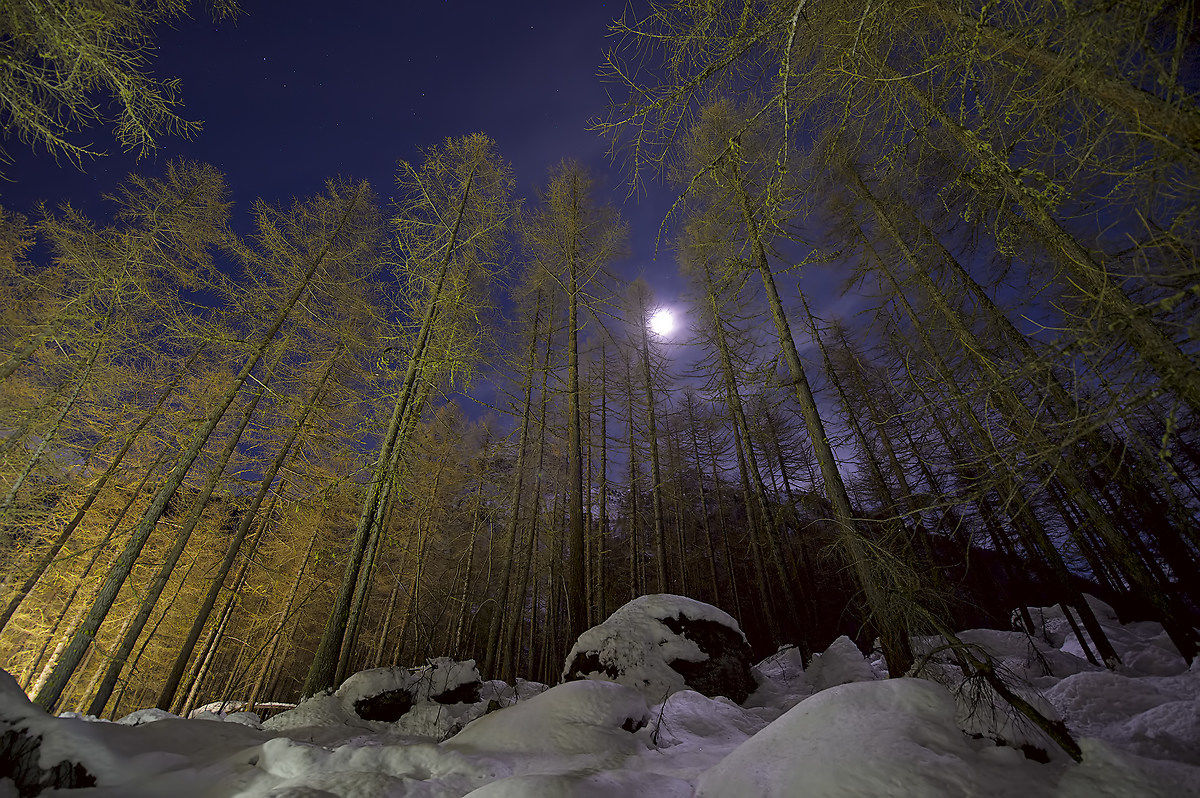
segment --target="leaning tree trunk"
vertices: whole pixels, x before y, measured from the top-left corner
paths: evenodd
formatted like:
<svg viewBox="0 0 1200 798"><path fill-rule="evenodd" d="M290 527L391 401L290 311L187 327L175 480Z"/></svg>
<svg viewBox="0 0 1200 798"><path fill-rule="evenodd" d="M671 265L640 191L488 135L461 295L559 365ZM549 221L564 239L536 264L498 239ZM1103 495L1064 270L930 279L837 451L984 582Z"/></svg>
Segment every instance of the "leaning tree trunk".
<svg viewBox="0 0 1200 798"><path fill-rule="evenodd" d="M85 616L87 603L94 600L95 592L91 590L92 584L91 575L92 569L104 554L108 553L108 546L145 485L161 463L167 452L164 447L133 490L107 530L99 545L95 547L92 557L82 571L82 576L64 606L64 614L71 607L80 591L86 585L89 589L76 616L63 633L50 659L34 683L28 686L26 692L31 694L39 691L52 671L67 643L73 637L74 632Z"/></svg>
<svg viewBox="0 0 1200 798"><path fill-rule="evenodd" d="M208 413L186 449L182 452L175 465L136 528L130 543L110 572L89 615L76 634L51 678L35 698L35 702L47 710L53 709L71 677L90 645L135 563L142 547L166 509L167 504L178 490L191 466L256 366L264 356L300 299L359 201L361 190L347 206L334 231L283 304L270 327L257 341L252 352L216 404Z"/></svg>
<svg viewBox="0 0 1200 798"><path fill-rule="evenodd" d="M449 237L446 254L440 265L438 276L426 306L424 317L411 353L407 369L373 476L363 504L350 553L333 609L327 621L302 689L302 696L310 696L333 686L338 668L355 590L358 583L368 536L380 512L379 501L386 473L392 465L399 432L415 391L417 378L423 369L427 346L438 314L442 291L452 265L452 259L457 247L459 231L465 214L474 176L473 169L466 181Z"/></svg>
<svg viewBox="0 0 1200 798"><path fill-rule="evenodd" d="M1077 460L1077 452L1070 448L1064 449L1051 440L1037 420L983 352L983 345L966 326L908 247L896 225L877 198L869 191L856 172L850 171L849 176L856 191L871 207L919 283L964 347L975 355L975 360L987 374L1002 411L1013 423L1014 433L1027 435L1036 451L1047 453L1058 451L1067 461L1069 467L1056 469L1055 476L1069 496L1078 504L1107 545L1111 548L1134 582L1162 615L1164 628L1189 663L1197 654L1196 633L1187 619L1187 613L1176 597L1165 592L1165 586L1153 577L1136 556L1128 542L1113 525L1111 519L1090 494L1077 475L1078 470L1087 466Z"/></svg>
<svg viewBox="0 0 1200 798"><path fill-rule="evenodd" d="M91 487L89 493L72 518L43 555L12 598L0 618L0 630L7 626L13 615L46 571L52 565L67 541L74 532L111 477L115 473L137 437L155 417L202 350L197 349L177 373L176 377L161 395L153 408L145 414L135 428L128 433L121 448L116 454L107 468Z"/></svg>
<svg viewBox="0 0 1200 798"><path fill-rule="evenodd" d="M955 388L955 381L947 364L925 330L924 321L910 304L897 279L885 262L876 254L874 260L878 264L880 273L886 277L898 302L902 307L918 335L924 348L929 355L944 386L949 390ZM1089 605L1080 598L1077 607L1096 643L1106 661L1120 662L1103 632ZM1041 535L1037 545L1055 572L1057 580L1070 592L1070 575L1057 550L1053 546L1043 547ZM992 439L983 424L964 401L960 410L971 429L972 435L980 442ZM1017 485L1018 478L1014 474L1010 481L1013 486ZM1019 508L1028 507L1022 498L1018 503ZM1027 518L1035 524L1035 528L1041 528L1040 522Z"/></svg>
<svg viewBox="0 0 1200 798"><path fill-rule="evenodd" d="M55 419L49 430L42 436L38 446L30 456L24 468L12 485L0 505L0 523L5 522L9 511L13 505L22 486L51 443L55 439L63 421L73 408L87 382L96 361L104 348L106 333L102 333L96 344L71 395ZM106 330L112 313L111 309L105 320Z"/></svg>
<svg viewBox="0 0 1200 798"><path fill-rule="evenodd" d="M855 526L853 511L807 376L799 356L768 260L757 220L751 210L749 198L736 167L733 171L734 184L743 220L747 228L754 266L759 272L770 305L779 342L792 377L801 413L806 425L834 516L834 523L849 564L864 595L870 612L878 619L886 618L891 600L876 582L867 565L869 555ZM881 636L881 644L890 673L898 674L907 672L913 661L906 630L894 629Z"/></svg>
<svg viewBox="0 0 1200 798"><path fill-rule="evenodd" d="M264 383L244 411L238 427L229 436L180 530L176 534L175 540L150 585L139 598L139 607L132 621L109 660L109 664L87 711L89 715L101 716L125 664L154 609L193 532L201 519L213 492L224 474L226 467L267 388Z"/></svg>
<svg viewBox="0 0 1200 798"><path fill-rule="evenodd" d="M260 506L317 404L321 393L335 363L344 350L340 347L328 362L300 417L261 480L257 491L228 545L223 559L215 573L186 638L159 693L156 705L161 709L167 709L171 705L189 660L216 603L227 576L257 515Z"/></svg>
<svg viewBox="0 0 1200 798"><path fill-rule="evenodd" d="M259 697L266 674L266 669L274 662L279 646L283 631L292 612L304 573L311 558L319 531L319 527L314 529L295 577L292 582L280 619L273 633L270 646L264 657L264 663L263 672L255 682L253 689L248 699L247 711L252 711Z"/></svg>
<svg viewBox="0 0 1200 798"><path fill-rule="evenodd" d="M709 268L706 263L703 267L704 284L712 328L712 338L717 346L718 360L725 389L726 403L735 429L736 439L741 441L737 446L747 514L750 518L750 532L761 597L765 607L771 606L762 561L761 549L764 544L768 547L778 586L788 603L797 603L794 590L795 578L789 571L777 535L777 519L767 499L765 487L751 444L750 431L740 393L740 389L726 332L720 299ZM777 615L771 611L767 617L773 636L779 631ZM786 620L781 627L791 632L800 632L795 623ZM757 511L757 524L752 516L751 499Z"/></svg>

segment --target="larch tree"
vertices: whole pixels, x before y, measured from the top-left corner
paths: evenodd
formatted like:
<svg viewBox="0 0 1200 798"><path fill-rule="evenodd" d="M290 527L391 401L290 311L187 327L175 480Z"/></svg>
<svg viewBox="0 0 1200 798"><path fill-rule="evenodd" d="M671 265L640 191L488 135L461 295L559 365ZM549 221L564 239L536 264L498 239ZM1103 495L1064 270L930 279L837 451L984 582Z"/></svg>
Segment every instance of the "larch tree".
<svg viewBox="0 0 1200 798"><path fill-rule="evenodd" d="M364 571L363 560L371 530L382 522L388 510L388 475L394 471L405 447L399 433L415 408L421 372L429 365L429 345L441 316L448 315L452 308L469 311L473 291L491 275L505 226L513 214L510 168L496 155L494 144L485 135L475 134L428 149L420 167L401 162L397 179L402 198L393 223L397 236L395 268L413 295L412 339L407 351L407 367L400 381L390 420L382 440L376 465L368 486L338 596L306 679L304 693L308 696L333 685L338 671L343 668L355 641L345 639L352 601L360 580L369 579L369 569Z"/></svg>
<svg viewBox="0 0 1200 798"><path fill-rule="evenodd" d="M566 542L568 557L565 576L569 638L573 641L588 625L587 587L585 546L584 480L580 378L580 334L587 316L596 312L598 279L603 269L623 254L626 247L627 229L612 205L596 203L593 179L579 162L564 161L552 170L546 186L541 193L541 205L531 210L522 223L522 240L529 257L536 261L566 298L567 316L567 366L568 532Z"/></svg>

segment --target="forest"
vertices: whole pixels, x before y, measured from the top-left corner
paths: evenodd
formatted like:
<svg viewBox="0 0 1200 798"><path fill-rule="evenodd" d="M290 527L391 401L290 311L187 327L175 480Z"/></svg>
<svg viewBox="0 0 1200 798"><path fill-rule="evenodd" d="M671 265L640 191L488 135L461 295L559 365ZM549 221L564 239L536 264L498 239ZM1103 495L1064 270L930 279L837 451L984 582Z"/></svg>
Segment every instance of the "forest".
<svg viewBox="0 0 1200 798"><path fill-rule="evenodd" d="M568 157L544 175L517 175L488 132L456 131L397 165L391 186L338 177L289 202L248 201L256 186L230 186L219 168L170 155L173 134L194 135L172 82L154 77L147 59L156 26L190 10L183 0L0 3L0 110L8 149L30 147L87 171L98 161L75 134L89 126L113 126L123 147L158 152L89 213L69 203L0 211L0 663L40 708L114 718L148 706L183 714L214 701L295 704L370 668L472 658L485 678L555 683L577 637L635 597L666 592L716 605L737 620L758 658L793 644L807 660L844 633L902 675L922 657L913 640L938 634L986 680L990 670L950 630L974 626L1034 628L1027 607L1059 605L1088 661L1115 670L1123 663L1085 591L1132 618L1157 621L1189 664L1200 647L1200 68L1195 5L1177 0L848 0L640 0L612 22L608 51L596 66L612 100L591 122L612 155L610 174ZM651 252L630 252L629 214L603 185L666 186L672 200ZM623 265L632 255L680 272L687 295L667 301ZM816 303L809 287L822 280L837 285L840 301ZM240 13L224 3L195 15Z"/></svg>

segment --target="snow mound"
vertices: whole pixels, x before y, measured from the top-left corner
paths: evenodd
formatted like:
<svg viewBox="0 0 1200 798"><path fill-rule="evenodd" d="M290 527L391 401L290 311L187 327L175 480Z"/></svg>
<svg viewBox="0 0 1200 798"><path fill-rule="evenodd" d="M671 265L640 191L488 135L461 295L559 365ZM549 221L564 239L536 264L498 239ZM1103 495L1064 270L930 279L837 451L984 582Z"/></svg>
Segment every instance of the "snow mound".
<svg viewBox="0 0 1200 798"><path fill-rule="evenodd" d="M157 708L147 708L134 711L126 715L115 722L122 725L136 726L161 720L174 718L178 718L178 716L168 711Z"/></svg>
<svg viewBox="0 0 1200 798"><path fill-rule="evenodd" d="M1035 636L976 629L958 635L978 657L991 659L1010 687L1052 718L1061 717L1081 745L1082 763L1076 763L1047 741L1038 739L1047 763L995 742L1022 740L1005 703L975 681L968 683L938 637L914 640L914 649L949 687L924 678L885 679L849 639L839 638L805 667L798 649L784 647L749 670L759 687L741 704L681 687L648 703L643 692L610 679L582 679L549 688L534 682L481 682L473 663L439 659L420 669L386 668L356 674L339 687L261 725L238 701L211 705L189 720L141 709L117 722L49 715L30 703L11 676L0 674L0 795L68 794L69 789L95 784L89 794L138 798L224 796L247 798L407 798L609 796L755 798L762 796L846 798L865 796L999 796L1003 798L1200 798L1200 662L1184 670L1155 623L1124 624L1096 605L1126 664L1113 673L1089 664L1070 650L1075 641L1065 617L1051 609L1034 611L1046 626ZM650 597L618 625L650 653L617 640L614 646L628 658L636 652L643 677L683 651L701 665L713 658L703 642L673 632L667 621L701 615L744 644L744 638L715 609L674 597Z"/></svg>
<svg viewBox="0 0 1200 798"><path fill-rule="evenodd" d="M1084 735L1098 738L1147 758L1180 761L1200 766L1200 673L1194 670L1172 677L1135 677L1107 671L1081 673L1068 677L1046 691L1046 697L1064 716L1073 730Z"/></svg>
<svg viewBox="0 0 1200 798"><path fill-rule="evenodd" d="M750 650L746 638L733 618L717 608L685 597L668 594L640 596L621 607L602 623L584 632L568 654L562 676L563 681L581 678L614 681L639 691L648 701L656 703L681 690L692 689L709 696L724 695L738 702L744 701L756 685L750 669Z"/></svg>
<svg viewBox="0 0 1200 798"><path fill-rule="evenodd" d="M352 675L333 693L314 696L263 723L262 728L279 731L294 731L300 728L349 726L425 738L441 739L487 711L488 703L483 697L480 676L473 660L459 662L444 657L431 660L428 665L415 668L390 667L367 670Z"/></svg>
<svg viewBox="0 0 1200 798"><path fill-rule="evenodd" d="M924 798L956 798L967 795L1025 798L1045 796L1077 798L1196 795L1200 785L1194 772L1170 762L1174 768L1155 769L1152 763L1119 752L1096 740L1083 740L1084 761L1080 766L1062 757L1049 764L1034 763L1012 749L969 738L957 726L955 702L944 688L925 679L902 678L845 684L821 692L805 700L741 745L698 779L696 798L792 798L840 798L920 796Z"/></svg>
<svg viewBox="0 0 1200 798"><path fill-rule="evenodd" d="M816 692L847 683L877 680L877 675L865 657L849 637L843 635L836 639L824 653L814 655L807 670L807 675L812 691Z"/></svg>
<svg viewBox="0 0 1200 798"><path fill-rule="evenodd" d="M943 689L922 679L895 679L883 681L850 683L827 689L795 706L699 778L697 796L739 798L746 796L878 796L897 795L952 796L987 794L986 783L968 762L974 754L954 722L955 703Z"/></svg>
<svg viewBox="0 0 1200 798"><path fill-rule="evenodd" d="M468 794L468 798L605 798L641 796L652 796L656 798L693 798L693 789L688 781L662 774L621 770L610 770L592 773L550 774L531 774L512 777L494 782Z"/></svg>
<svg viewBox="0 0 1200 798"><path fill-rule="evenodd" d="M191 795L197 792L179 789L195 779L196 771L210 769L216 780L224 776L232 755L260 745L267 737L261 732L233 723L200 723L177 718L163 718L138 725L52 716L30 702L13 677L0 669L0 777L11 776L22 795L34 795L53 786L62 789L94 785L109 790L104 794L126 796ZM142 711L142 716L157 716L157 712ZM179 773L187 774L181 784Z"/></svg>
<svg viewBox="0 0 1200 798"><path fill-rule="evenodd" d="M533 697L479 718L444 743L444 747L462 751L569 755L591 754L606 760L611 755L619 758L633 752L639 745L633 734L650 720L649 710L642 696L636 691L613 682L590 680L563 683Z"/></svg>

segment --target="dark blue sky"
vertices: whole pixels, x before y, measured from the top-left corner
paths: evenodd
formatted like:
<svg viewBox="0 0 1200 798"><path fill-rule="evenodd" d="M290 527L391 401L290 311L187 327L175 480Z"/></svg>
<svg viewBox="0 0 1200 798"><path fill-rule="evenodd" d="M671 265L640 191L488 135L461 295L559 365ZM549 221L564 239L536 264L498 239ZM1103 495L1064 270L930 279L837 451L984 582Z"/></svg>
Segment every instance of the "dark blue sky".
<svg viewBox="0 0 1200 798"><path fill-rule="evenodd" d="M668 187L652 184L630 198L623 167L608 160L608 141L586 128L590 120L605 113L609 89L595 75L609 45L608 26L625 4L563 0L516 2L468 0L409 0L331 3L326 0L242 1L245 13L235 23L214 24L198 3L197 17L158 31L154 75L181 79L185 118L203 120L205 128L190 140L163 137L158 153L139 162L118 150L108 129L92 128L75 139L111 154L85 164L82 171L11 140L7 147L14 160L5 173L14 182L0 182L0 205L31 214L40 200L55 205L67 201L98 218L107 215L99 198L133 169L153 175L170 159L184 158L213 164L226 174L235 200L235 228L247 232L254 199L283 203L321 191L327 177L366 178L383 197L391 196L397 159L419 160L419 150L452 137L482 130L497 141L501 154L513 164L520 192L528 199L552 166L567 156L579 159L595 173L602 190L630 222L631 256L613 270L628 279L644 274L661 303L673 308L678 326L667 342L668 367L678 375L692 370L699 353L682 344L689 337L687 308L682 303L683 285L669 247L653 257L658 231L675 195ZM853 313L856 297L837 299L837 278L822 269L803 280L813 306L830 314ZM485 378L473 390L482 400L495 402L494 386ZM786 303L796 294L791 277L779 283ZM794 331L803 354L812 346L800 325ZM762 333L769 338L774 332L764 320Z"/></svg>
<svg viewBox="0 0 1200 798"><path fill-rule="evenodd" d="M484 131L498 142L501 153L512 162L523 195L544 180L548 168L569 155L590 166L631 224L632 256L619 271L633 277L642 270L665 301L673 301L680 288L669 252L652 262L655 234L671 199L667 189L655 188L638 200L626 200L627 189L606 156L607 142L586 128L589 119L603 113L608 95L595 74L607 45L608 22L624 7L602 2L486 2L455 0L412 2L244 1L245 14L234 24L216 24L197 7L197 18L159 31L155 74L181 78L186 118L204 120L204 130L189 141L163 137L158 154L139 163L118 151L107 129L94 128L78 138L110 153L79 170L12 141L8 147L15 162L6 172L15 183L0 184L0 204L29 213L40 199L55 205L64 200L99 215L99 196L132 169L155 173L166 160L181 157L211 163L226 173L239 210L238 228L245 229L252 200L283 201L320 191L326 178L337 175L369 180L383 197L391 193L396 160L419 158L418 149L467 132Z"/></svg>
<svg viewBox="0 0 1200 798"><path fill-rule="evenodd" d="M668 245L654 258L658 230L675 196L668 187L652 184L630 198L623 167L607 158L608 141L587 128L590 120L605 113L610 89L595 74L611 41L607 28L625 6L605 2L441 0L331 3L327 0L243 1L245 13L235 23L216 24L197 7L197 18L158 31L154 74L181 79L185 118L204 120L204 129L190 140L164 137L156 155L138 162L118 150L108 129L94 128L75 139L111 153L78 169L9 141L11 183L0 183L0 204L30 214L41 200L53 205L66 201L101 219L107 213L99 199L132 169L153 174L172 158L210 162L226 174L236 203L235 228L247 232L254 199L283 203L321 191L325 180L334 176L368 180L383 197L391 195L397 159L419 160L419 150L452 137L482 130L495 139L503 156L512 162L520 191L528 200L553 164L574 156L592 169L604 194L623 211L631 232L631 256L613 269L628 280L644 273L660 302L673 308L679 328L670 336L666 353L676 374L690 369L699 353L679 345L689 337L687 309L681 301L684 287ZM837 278L820 270L803 280L813 306L831 313L853 312L856 299L836 299ZM786 303L796 294L790 276L779 284ZM811 344L798 326L796 340L803 353Z"/></svg>

